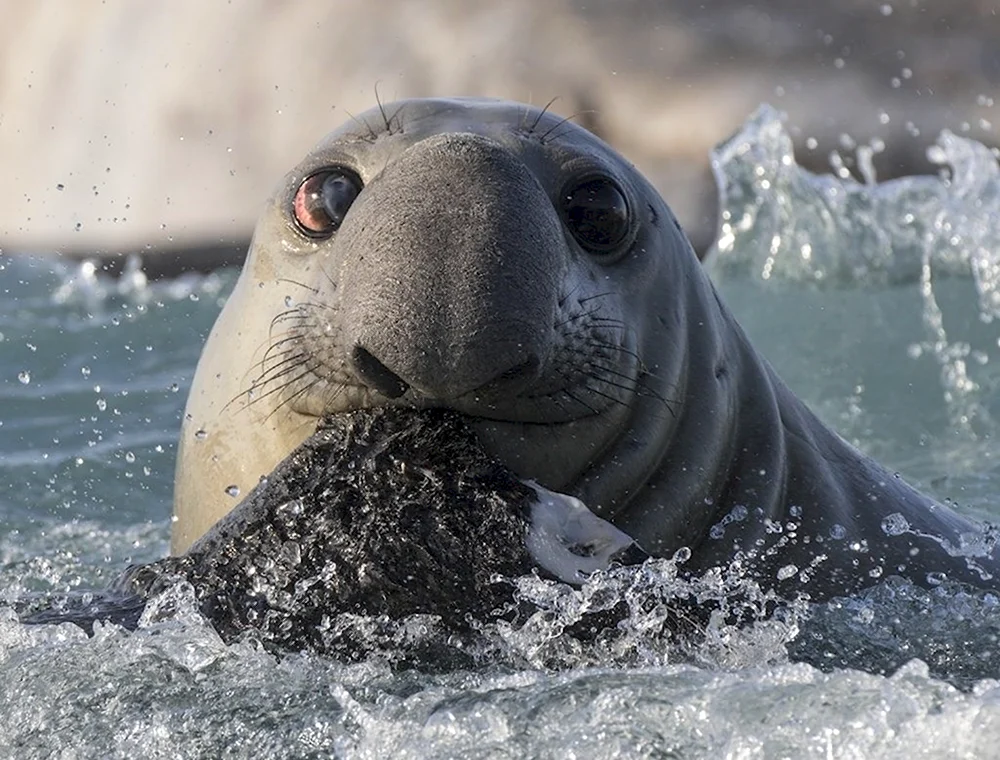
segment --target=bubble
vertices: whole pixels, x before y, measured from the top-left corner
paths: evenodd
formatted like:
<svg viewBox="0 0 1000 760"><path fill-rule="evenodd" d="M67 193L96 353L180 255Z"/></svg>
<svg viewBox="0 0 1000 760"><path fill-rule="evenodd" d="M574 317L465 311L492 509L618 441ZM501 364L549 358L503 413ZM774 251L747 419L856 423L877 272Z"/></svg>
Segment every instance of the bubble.
<svg viewBox="0 0 1000 760"><path fill-rule="evenodd" d="M125 453L125 461L130 464L135 462L136 458L133 452L130 451Z"/></svg>
<svg viewBox="0 0 1000 760"><path fill-rule="evenodd" d="M846 537L847 533L846 529L843 525L835 524L829 528L829 535L831 539L840 540Z"/></svg>
<svg viewBox="0 0 1000 760"><path fill-rule="evenodd" d="M18 373L18 379L20 383L24 385L28 385L31 381L30 371L23 370Z"/></svg>
<svg viewBox="0 0 1000 760"><path fill-rule="evenodd" d="M881 523L881 527L884 533L889 536L897 536L909 531L910 527L908 522L904 516L900 513L892 513L883 519Z"/></svg>

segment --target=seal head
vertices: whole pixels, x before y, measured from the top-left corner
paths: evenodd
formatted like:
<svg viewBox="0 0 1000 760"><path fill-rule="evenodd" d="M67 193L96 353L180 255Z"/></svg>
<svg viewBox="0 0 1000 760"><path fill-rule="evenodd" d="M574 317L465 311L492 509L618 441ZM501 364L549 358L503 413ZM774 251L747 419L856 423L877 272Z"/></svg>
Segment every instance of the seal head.
<svg viewBox="0 0 1000 760"><path fill-rule="evenodd" d="M180 553L314 430L319 417L374 406L446 407L466 414L489 450L525 478L615 509L658 463L660 441L676 420L671 401L681 368L642 359L683 338L683 299L671 297L664 286L675 258L694 256L669 211L640 174L587 131L541 110L500 100L411 100L369 112L330 135L288 176L261 216L244 270L204 349L186 410L178 462L173 550Z"/></svg>
<svg viewBox="0 0 1000 760"><path fill-rule="evenodd" d="M521 477L573 497L635 539L649 553L666 557L686 546L692 571L736 563L762 582L791 596L803 591L815 598L850 592L892 573L926 584L930 571L980 585L996 584L996 538L903 483L831 432L791 393L753 349L717 294L665 201L636 169L588 131L543 110L501 100L409 100L372 110L335 131L290 172L260 218L246 265L206 344L194 379L182 429L176 481L173 550L181 553L310 434L321 417L372 407L446 408L464 415L486 450Z"/></svg>

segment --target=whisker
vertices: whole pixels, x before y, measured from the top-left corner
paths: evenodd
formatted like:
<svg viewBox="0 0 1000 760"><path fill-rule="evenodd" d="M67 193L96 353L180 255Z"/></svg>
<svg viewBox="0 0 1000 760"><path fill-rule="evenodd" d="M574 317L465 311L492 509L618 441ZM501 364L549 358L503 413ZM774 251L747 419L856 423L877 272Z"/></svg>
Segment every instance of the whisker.
<svg viewBox="0 0 1000 760"><path fill-rule="evenodd" d="M378 90L378 82L377 80L373 88L378 109L381 115L387 132L391 134L391 127L389 119L387 116L383 103L381 101Z"/></svg>
<svg viewBox="0 0 1000 760"><path fill-rule="evenodd" d="M282 407L290 405L295 399L314 388L318 384L321 382L321 378L317 375L311 382L277 405L275 407L265 418L265 420L269 420Z"/></svg>
<svg viewBox="0 0 1000 760"><path fill-rule="evenodd" d="M587 109L575 113L559 121L544 133L539 136L539 141L544 144L545 140L556 130L562 127L583 114L595 113L594 109ZM562 134L568 133L568 129L551 139L555 140L562 136Z"/></svg>
<svg viewBox="0 0 1000 760"><path fill-rule="evenodd" d="M270 322L269 329L272 329L277 325L282 322L291 320L295 318L305 318L299 306L278 313Z"/></svg>
<svg viewBox="0 0 1000 760"><path fill-rule="evenodd" d="M319 292L318 289L295 280L288 278L277 278L275 282L282 282L292 284L301 287L314 293L314 294Z"/></svg>
<svg viewBox="0 0 1000 760"><path fill-rule="evenodd" d="M274 382L294 370L299 366L303 366L309 355L305 352L300 352L283 359L257 378L251 386L251 390L260 389L264 386Z"/></svg>
<svg viewBox="0 0 1000 760"><path fill-rule="evenodd" d="M584 344L590 346L602 349L607 349L620 352L629 356L636 360L639 364L641 369L645 372L645 365L640 355L635 351L626 347L621 345L596 341L585 341Z"/></svg>
<svg viewBox="0 0 1000 760"><path fill-rule="evenodd" d="M602 298L613 295L615 295L614 291L608 291L603 293L602 293L585 297L578 300L578 303L582 304L595 299Z"/></svg>
<svg viewBox="0 0 1000 760"><path fill-rule="evenodd" d="M590 393L597 395L606 399L615 404L627 407L631 407L626 401L599 390L585 383L582 387L586 389Z"/></svg>
<svg viewBox="0 0 1000 760"><path fill-rule="evenodd" d="M349 118L359 126L367 129L369 134L368 136L370 140L374 142L377 138L378 135L369 123L360 119L350 112L345 110Z"/></svg>
<svg viewBox="0 0 1000 760"><path fill-rule="evenodd" d="M540 111L531 125L528 129L529 132L533 133L550 108L559 98L559 96L555 96L546 103L546 104Z"/></svg>
<svg viewBox="0 0 1000 760"><path fill-rule="evenodd" d="M569 390L563 389L562 393L568 397L573 401L587 409L593 414L595 415L599 414L599 411L583 401L574 396Z"/></svg>
<svg viewBox="0 0 1000 760"><path fill-rule="evenodd" d="M251 399L247 405L248 407L287 388L308 375L314 371L315 367L309 367L302 363L299 367L303 366L307 366L306 370L297 375L279 386ZM316 377L316 383L320 378ZM282 406L279 403L278 407Z"/></svg>

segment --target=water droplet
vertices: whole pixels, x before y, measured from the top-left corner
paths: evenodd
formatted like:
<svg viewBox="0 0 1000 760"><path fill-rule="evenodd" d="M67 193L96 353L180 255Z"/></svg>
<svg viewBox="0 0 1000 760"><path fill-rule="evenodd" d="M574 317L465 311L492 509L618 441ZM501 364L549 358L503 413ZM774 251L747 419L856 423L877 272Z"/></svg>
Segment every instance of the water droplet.
<svg viewBox="0 0 1000 760"><path fill-rule="evenodd" d="M887 3L880 5L880 11L883 16L887 17L891 15L893 11L893 9L891 5Z"/></svg>
<svg viewBox="0 0 1000 760"><path fill-rule="evenodd" d="M910 527L908 522L904 516L900 513L892 513L884 518L881 523L881 527L884 533L889 536L897 536L909 531Z"/></svg>
<svg viewBox="0 0 1000 760"><path fill-rule="evenodd" d="M943 584L948 580L946 573L934 571L935 572L930 572L926 575L926 579L929 585L936 586Z"/></svg>
<svg viewBox="0 0 1000 760"><path fill-rule="evenodd" d="M81 374L84 378L89 377L91 373L91 369L87 366L83 366L82 368L81 366Z"/></svg>
<svg viewBox="0 0 1000 760"><path fill-rule="evenodd" d="M65 185L61 183L60 183L56 185L57 192L58 191L62 191L65 189Z"/></svg>
<svg viewBox="0 0 1000 760"><path fill-rule="evenodd" d="M201 428L194 432L194 438L197 440L204 440L207 436L207 431Z"/></svg>
<svg viewBox="0 0 1000 760"><path fill-rule="evenodd" d="M840 540L846 537L847 533L846 529L843 525L835 524L829 528L829 535L831 539Z"/></svg>
<svg viewBox="0 0 1000 760"><path fill-rule="evenodd" d="M673 561L678 564L683 563L689 560L692 554L691 549L687 547L681 547L673 554Z"/></svg>
<svg viewBox="0 0 1000 760"><path fill-rule="evenodd" d="M135 462L136 458L133 452L130 451L125 453L125 461L130 464Z"/></svg>
<svg viewBox="0 0 1000 760"><path fill-rule="evenodd" d="M777 571L777 576L778 580L786 580L792 577L798 573L798 569L796 565L792 564L784 566Z"/></svg>
<svg viewBox="0 0 1000 760"><path fill-rule="evenodd" d="M18 379L21 384L26 385L30 383L31 379L30 372L26 370L22 370L18 375Z"/></svg>
<svg viewBox="0 0 1000 760"><path fill-rule="evenodd" d="M105 411L107 407L107 403L105 399L98 399L96 403L97 406L100 411Z"/></svg>
<svg viewBox="0 0 1000 760"><path fill-rule="evenodd" d="M234 484L229 486L225 488L225 492L228 496L236 498L240 494L240 490L238 486Z"/></svg>

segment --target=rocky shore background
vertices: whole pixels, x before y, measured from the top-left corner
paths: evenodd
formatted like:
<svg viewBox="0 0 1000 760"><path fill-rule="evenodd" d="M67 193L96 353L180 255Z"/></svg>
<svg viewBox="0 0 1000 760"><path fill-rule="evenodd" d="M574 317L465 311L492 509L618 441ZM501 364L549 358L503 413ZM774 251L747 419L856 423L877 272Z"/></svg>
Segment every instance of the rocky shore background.
<svg viewBox="0 0 1000 760"><path fill-rule="evenodd" d="M572 116L616 147L656 182L701 250L715 237L715 190L709 169L709 151L764 101L787 112L801 165L831 171L831 151L840 153L852 173L855 146L873 145L878 178L933 171L924 154L942 127L996 145L1000 89L1000 0L840 0L836 2L701 0L435 0L268 0L132 2L125 0L0 0L0 248L4 252L56 252L74 256L141 253L152 274L240 260L260 205L283 174L330 129L381 100L448 94L498 96L543 105L555 96L554 111Z"/></svg>

